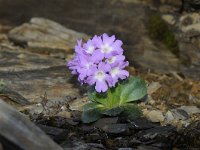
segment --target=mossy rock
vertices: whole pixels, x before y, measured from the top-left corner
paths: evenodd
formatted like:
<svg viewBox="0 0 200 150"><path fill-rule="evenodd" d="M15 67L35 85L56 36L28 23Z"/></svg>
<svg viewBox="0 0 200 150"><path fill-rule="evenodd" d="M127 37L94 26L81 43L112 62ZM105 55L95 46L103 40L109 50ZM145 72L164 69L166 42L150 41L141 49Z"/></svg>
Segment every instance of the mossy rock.
<svg viewBox="0 0 200 150"><path fill-rule="evenodd" d="M170 29L169 25L163 20L162 19L159 14L154 14L150 16L148 20L148 24L147 27L149 36L154 40L160 41L161 42L174 54L178 57L179 57L179 51L178 44L173 33Z"/></svg>

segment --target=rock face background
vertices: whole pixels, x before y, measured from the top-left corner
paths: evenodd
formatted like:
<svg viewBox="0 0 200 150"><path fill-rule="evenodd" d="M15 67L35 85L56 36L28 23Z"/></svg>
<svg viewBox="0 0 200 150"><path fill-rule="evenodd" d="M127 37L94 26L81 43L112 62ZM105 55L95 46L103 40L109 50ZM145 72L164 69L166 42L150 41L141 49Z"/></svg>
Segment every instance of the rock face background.
<svg viewBox="0 0 200 150"><path fill-rule="evenodd" d="M189 36L187 31L193 28L182 30L183 26L188 26L181 22L188 22L182 18L184 18L184 11L181 1L159 0L146 0L142 1L134 0L116 1L112 0L110 1L102 0L97 2L88 0L62 0L58 1L54 0L45 1L35 0L23 1L25 0L18 0L14 2L10 0L0 0L0 19L3 24L19 25L28 21L33 17L42 17L47 18L62 24L67 27L90 35L105 33L115 34L118 37L124 41L124 47L126 50L126 55L131 64L137 66L141 66L146 69L149 69L164 73L169 72L177 72L191 78L199 79L199 60L198 43L191 36L197 38L198 36L197 30L195 30L196 34L192 33ZM38 33L35 35L43 37L42 43L38 41L30 41L31 39L28 34L28 30L34 30L41 22L35 19L30 22L31 26L24 24L24 25L10 33L9 36L11 40L18 44L24 44L23 41L33 50L37 51L40 46L44 52L49 53L47 47L61 51L51 54L52 55L58 57L65 57L62 50L70 49L73 45L72 43L68 43L68 47L65 46L64 39L69 37L64 36L65 30L60 37L53 36L57 33L56 29L48 38L49 42L45 41L44 33ZM13 33L23 30L24 33L16 38ZM43 27L48 28L45 32L51 33L52 27ZM195 21L190 22L190 27L198 23ZM197 15L190 16L191 19L198 19ZM58 30L62 30L62 27L58 27ZM187 14L185 14L185 18L188 19ZM18 15L13 15L16 11ZM155 17L159 14L159 17ZM25 37L26 41L23 40Z"/></svg>
<svg viewBox="0 0 200 150"><path fill-rule="evenodd" d="M56 142L64 141L61 146L65 149L99 149L114 148L118 149L122 148L133 147L139 150L144 149L171 149L172 147L193 148L199 147L199 136L200 93L200 46L199 41L200 25L200 16L197 8L188 9L184 6L183 8L180 0L120 0L101 0L97 1L89 0L50 0L46 1L36 0L0 0L0 98L17 109L19 111L27 115L30 119ZM66 63L74 54L73 48L77 39L82 38L86 40L95 34L100 34L105 33L114 34L124 42L125 55L130 62L130 67L127 68L131 75L137 75L142 77L148 84L148 100L139 104L143 111L144 117L137 120L128 120L124 118L117 117L113 118L103 118L94 124L86 125L81 123L80 118L82 107L87 101L86 87L79 84L66 68ZM0 131L0 148L7 143L5 135ZM4 113L5 118L9 116ZM17 136L14 141L18 141ZM21 126L15 125L20 129Z"/></svg>

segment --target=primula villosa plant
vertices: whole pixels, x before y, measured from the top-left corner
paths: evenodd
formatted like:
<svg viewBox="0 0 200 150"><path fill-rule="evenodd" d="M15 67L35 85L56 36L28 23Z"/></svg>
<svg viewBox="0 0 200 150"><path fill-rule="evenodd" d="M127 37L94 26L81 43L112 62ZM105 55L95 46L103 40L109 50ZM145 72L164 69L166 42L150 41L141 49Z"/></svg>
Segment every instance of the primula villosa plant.
<svg viewBox="0 0 200 150"><path fill-rule="evenodd" d="M75 57L68 62L68 66L72 73L73 74L78 76L78 80L83 84L91 85L88 92L89 101L83 108L82 121L86 123L92 122L97 120L104 115L112 116L121 115L125 115L129 118L132 119L139 116L141 113L140 109L133 104L133 102L140 100L147 94L147 90L146 85L144 81L138 77L129 77L129 72L125 70L125 67L129 65L128 61L125 61L125 57L123 54L122 44L123 44L121 40L116 39L114 35L110 37L106 34L98 36L96 35L85 43L82 42L82 40L77 41L77 45L75 47Z"/></svg>

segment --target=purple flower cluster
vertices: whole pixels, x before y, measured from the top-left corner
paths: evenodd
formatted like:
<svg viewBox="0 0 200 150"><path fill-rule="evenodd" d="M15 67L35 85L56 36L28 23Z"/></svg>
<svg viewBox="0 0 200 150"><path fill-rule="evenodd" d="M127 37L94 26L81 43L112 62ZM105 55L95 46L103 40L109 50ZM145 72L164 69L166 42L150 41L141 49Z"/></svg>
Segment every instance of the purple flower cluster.
<svg viewBox="0 0 200 150"><path fill-rule="evenodd" d="M104 35L98 36L95 35L92 39L89 39L86 43L82 43L82 40L77 41L77 45L75 47L75 51L76 53L74 58L68 62L68 66L69 68L72 72L72 74L78 75L78 80L82 83L86 83L90 85L95 85L95 88L97 92L103 92L107 91L108 87L114 87L115 85L119 80L120 79L124 79L128 77L129 75L128 71L124 70L125 67L129 65L128 61L125 61L125 57L123 54L122 44L123 44L121 40L116 39L114 35L110 37L106 34L102 34Z"/></svg>

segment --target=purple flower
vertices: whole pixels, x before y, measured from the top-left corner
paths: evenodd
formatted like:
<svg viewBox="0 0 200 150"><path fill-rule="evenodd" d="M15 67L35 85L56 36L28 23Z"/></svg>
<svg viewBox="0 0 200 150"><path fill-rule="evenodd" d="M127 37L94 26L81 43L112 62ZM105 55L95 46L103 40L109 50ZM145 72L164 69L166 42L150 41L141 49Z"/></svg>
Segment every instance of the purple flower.
<svg viewBox="0 0 200 150"><path fill-rule="evenodd" d="M108 72L111 70L111 67L107 64L103 62L100 62L98 65L98 67L93 69L93 74L87 78L87 83L90 85L94 85L95 83L95 88L97 92L103 92L107 91L108 87L107 83L110 82L111 78L110 77L107 73Z"/></svg>
<svg viewBox="0 0 200 150"><path fill-rule="evenodd" d="M125 56L123 55L122 42L121 40L117 40L114 35L109 37L107 34L102 34L104 35L98 36L95 35L92 39L89 39L86 43L82 43L82 40L78 40L75 49L76 54L74 58L68 62L68 66L72 73L78 75L78 80L82 83L86 83L90 85L95 85L95 88L97 92L106 92L109 86L110 87L114 87L117 82L126 78L130 75L129 74L124 68L129 65L127 61L125 61Z"/></svg>

